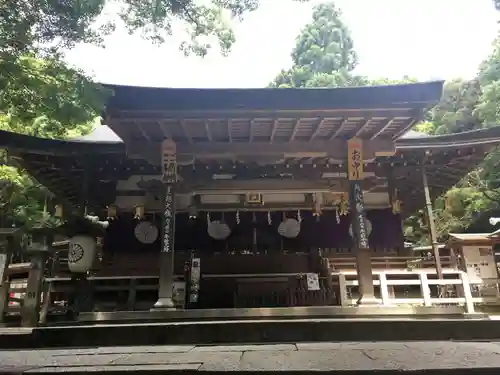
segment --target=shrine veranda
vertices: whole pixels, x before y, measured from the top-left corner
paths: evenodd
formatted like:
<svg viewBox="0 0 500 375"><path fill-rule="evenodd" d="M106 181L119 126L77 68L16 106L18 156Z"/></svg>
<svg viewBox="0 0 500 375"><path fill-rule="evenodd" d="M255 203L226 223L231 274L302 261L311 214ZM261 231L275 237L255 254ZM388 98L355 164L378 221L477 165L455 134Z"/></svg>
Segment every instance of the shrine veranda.
<svg viewBox="0 0 500 375"><path fill-rule="evenodd" d="M411 130L441 97L443 81L399 85L330 89L179 89L115 86L102 117L102 125L86 136L64 140L46 139L0 131L0 148L8 150L10 160L52 191L52 208L64 222L69 214L102 226L101 234L73 228L70 234L42 232L46 246L35 254L46 274L31 272L19 291L27 289L22 309L29 305L48 320L60 301L76 320L188 319L329 316L342 315L461 314L475 312L478 305L499 302L493 251L497 238L481 233L475 239L454 237L444 247L437 244L431 203L479 164L500 139L500 127L433 137ZM405 245L402 220L420 209L425 210L433 243L424 256ZM475 275L482 280L495 280L496 294L474 294ZM3 284L15 285L26 276L15 278L8 261L4 265ZM10 288L3 314L16 299ZM27 317L23 319L37 325L37 312Z"/></svg>

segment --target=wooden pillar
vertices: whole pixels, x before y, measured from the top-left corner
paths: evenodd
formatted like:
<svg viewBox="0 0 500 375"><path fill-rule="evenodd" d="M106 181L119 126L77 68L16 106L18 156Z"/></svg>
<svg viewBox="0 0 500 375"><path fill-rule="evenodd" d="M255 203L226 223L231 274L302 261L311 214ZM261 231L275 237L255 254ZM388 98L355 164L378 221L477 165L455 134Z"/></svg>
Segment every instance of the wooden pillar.
<svg viewBox="0 0 500 375"><path fill-rule="evenodd" d="M166 139L162 145L162 160L163 172L162 181L164 185L164 202L162 221L162 242L159 265L160 269L158 299L154 306L155 309L172 309L176 307L173 300L174 278L174 259L175 253L174 249L175 239L175 184L177 181L176 146L172 139Z"/></svg>
<svg viewBox="0 0 500 375"><path fill-rule="evenodd" d="M71 285L74 293L70 299L70 305L72 310L73 318L76 318L80 312L88 310L92 298L91 293L92 295L90 283L87 277L87 272L83 273L71 273ZM82 185L81 188L80 205L78 209L77 215L82 218L89 214L87 211L89 201L90 175L94 160L92 156L88 155L82 159L83 171Z"/></svg>
<svg viewBox="0 0 500 375"><path fill-rule="evenodd" d="M386 173L388 192L389 200L389 204L393 214L398 216L401 235L398 239L397 247L397 251L398 255L405 256L411 256L411 249L409 254L404 245L404 225L403 221L401 217L401 203L399 199L397 187L393 172L393 164L386 164Z"/></svg>
<svg viewBox="0 0 500 375"><path fill-rule="evenodd" d="M436 231L433 212L432 203L430 195L426 170L424 162L422 162L421 169L422 180L424 193L425 196L426 214L428 222L430 235L434 258L435 258L435 264L437 275L439 279L443 279L443 275L440 257Z"/></svg>
<svg viewBox="0 0 500 375"><path fill-rule="evenodd" d="M356 253L357 271L360 297L358 301L358 305L367 305L380 304L379 300L375 298L371 262L371 251L369 247L368 237L366 229L366 219L365 215L363 191L361 185L363 178L363 144L361 139L353 138L348 141L348 168L349 190L349 206L351 218L352 233L354 249Z"/></svg>

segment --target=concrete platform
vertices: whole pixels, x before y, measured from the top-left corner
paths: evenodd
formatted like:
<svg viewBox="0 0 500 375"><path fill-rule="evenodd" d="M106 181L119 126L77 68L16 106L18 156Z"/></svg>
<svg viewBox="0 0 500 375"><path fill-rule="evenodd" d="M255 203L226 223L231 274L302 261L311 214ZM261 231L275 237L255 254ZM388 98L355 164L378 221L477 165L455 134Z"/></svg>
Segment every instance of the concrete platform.
<svg viewBox="0 0 500 375"><path fill-rule="evenodd" d="M67 373L100 372L112 373L135 372L207 372L223 371L234 372L273 371L288 372L297 371L308 372L347 373L351 375L373 373L388 374L403 372L413 374L498 374L500 367L500 343L464 342L325 342L321 343L302 343L259 345L196 346L192 345L176 346L146 346L45 350L9 351L0 351L0 372L17 373L63 372Z"/></svg>
<svg viewBox="0 0 500 375"><path fill-rule="evenodd" d="M30 348L134 346L141 345L189 345L238 343L242 344L255 343L327 342L374 341L402 341L425 340L429 341L466 340L500 340L500 324L496 321L485 318L477 319L453 319L429 318L418 320L410 318L358 319L316 319L216 321L110 324L44 327L26 330L4 328L0 335L0 349Z"/></svg>

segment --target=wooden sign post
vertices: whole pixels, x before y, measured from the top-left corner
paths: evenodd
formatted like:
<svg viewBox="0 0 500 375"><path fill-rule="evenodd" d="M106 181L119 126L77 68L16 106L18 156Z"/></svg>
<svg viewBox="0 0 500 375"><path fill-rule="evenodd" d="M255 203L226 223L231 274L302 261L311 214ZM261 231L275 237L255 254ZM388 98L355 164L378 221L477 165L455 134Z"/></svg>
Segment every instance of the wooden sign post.
<svg viewBox="0 0 500 375"><path fill-rule="evenodd" d="M176 307L173 300L174 278L174 261L175 231L175 186L177 179L176 146L175 142L170 139L165 139L162 144L162 168L163 170L162 181L164 185L162 225L162 238L160 258L159 299L155 305L155 309L171 309Z"/></svg>
<svg viewBox="0 0 500 375"><path fill-rule="evenodd" d="M369 305L378 304L379 300L375 298L374 292L373 279L371 264L371 258L366 223L363 192L361 184L363 177L363 143L361 139L353 138L348 141L348 169L349 191L349 210L351 217L352 235L353 245L357 260L357 269L360 297L358 301L358 305Z"/></svg>
<svg viewBox="0 0 500 375"><path fill-rule="evenodd" d="M349 195L351 219L352 226L353 240L356 250L361 249L369 248L367 231L366 230L366 219L365 215L363 193L361 185L361 181L363 180L363 144L361 139L353 138L348 141L348 163Z"/></svg>

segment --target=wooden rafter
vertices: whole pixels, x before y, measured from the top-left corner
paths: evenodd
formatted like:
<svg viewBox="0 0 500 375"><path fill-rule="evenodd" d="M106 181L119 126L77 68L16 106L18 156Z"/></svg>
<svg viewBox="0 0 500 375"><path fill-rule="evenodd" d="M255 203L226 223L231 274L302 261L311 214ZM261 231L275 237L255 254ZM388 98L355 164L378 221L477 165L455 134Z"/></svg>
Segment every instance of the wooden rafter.
<svg viewBox="0 0 500 375"><path fill-rule="evenodd" d="M289 141L292 143L300 127L301 119L297 119L294 124L291 136Z"/></svg>
<svg viewBox="0 0 500 375"><path fill-rule="evenodd" d="M210 129L210 125L209 120L205 120L204 122L205 130L207 137L208 140L211 141L212 141L212 135Z"/></svg>
<svg viewBox="0 0 500 375"><path fill-rule="evenodd" d="M364 131L366 127L371 121L371 119L366 119L361 125L355 134L355 137L358 137Z"/></svg>
<svg viewBox="0 0 500 375"><path fill-rule="evenodd" d="M226 119L240 119L240 120L252 118L256 119L283 118L312 118L317 117L322 118L326 117L333 118L366 118L411 117L413 112L411 107L400 107L402 108L382 109L358 109L312 110L308 111L300 110L210 110L172 111L131 111L121 110L113 113L108 121L119 121L123 124L140 121L152 121L156 119L186 119L197 120L211 118Z"/></svg>
<svg viewBox="0 0 500 375"><path fill-rule="evenodd" d="M171 138L172 135L171 132L168 128L165 122L166 121L159 121L158 123L162 133L165 139L166 138Z"/></svg>
<svg viewBox="0 0 500 375"><path fill-rule="evenodd" d="M315 138L321 131L327 118L321 118L314 132L311 136L309 140L310 142L314 140Z"/></svg>
<svg viewBox="0 0 500 375"><path fill-rule="evenodd" d="M425 110L422 109L418 110L414 110L411 112L415 115L411 116L409 123L401 128L393 137L393 139L396 139L407 132L409 130L416 124L421 121L422 121L424 115L424 111Z"/></svg>
<svg viewBox="0 0 500 375"><path fill-rule="evenodd" d="M274 140L275 135L277 131L279 124L279 119L275 119L273 123L271 133L270 140L271 144Z"/></svg>
<svg viewBox="0 0 500 375"><path fill-rule="evenodd" d="M250 122L249 133L249 142L250 144L253 140L255 133L255 129L256 124L255 120L251 120Z"/></svg>
<svg viewBox="0 0 500 375"><path fill-rule="evenodd" d="M379 130L374 133L370 138L370 140L373 140L379 136L383 133L392 125L395 120L394 118L390 119L387 119L382 125Z"/></svg>
<svg viewBox="0 0 500 375"><path fill-rule="evenodd" d="M180 120L180 124L185 137L191 145L193 143L193 139L192 138L187 130L187 126L184 120Z"/></svg>
<svg viewBox="0 0 500 375"><path fill-rule="evenodd" d="M227 124L228 139L231 144L233 140L232 137L232 119L228 119Z"/></svg>
<svg viewBox="0 0 500 375"><path fill-rule="evenodd" d="M136 124L141 134L146 140L147 141L151 141L151 139L149 135L145 130L141 124L140 122L136 123Z"/></svg>
<svg viewBox="0 0 500 375"><path fill-rule="evenodd" d="M330 137L330 140L332 140L336 138L344 129L346 126L348 122L348 118L345 118L340 124L336 131L334 131Z"/></svg>

